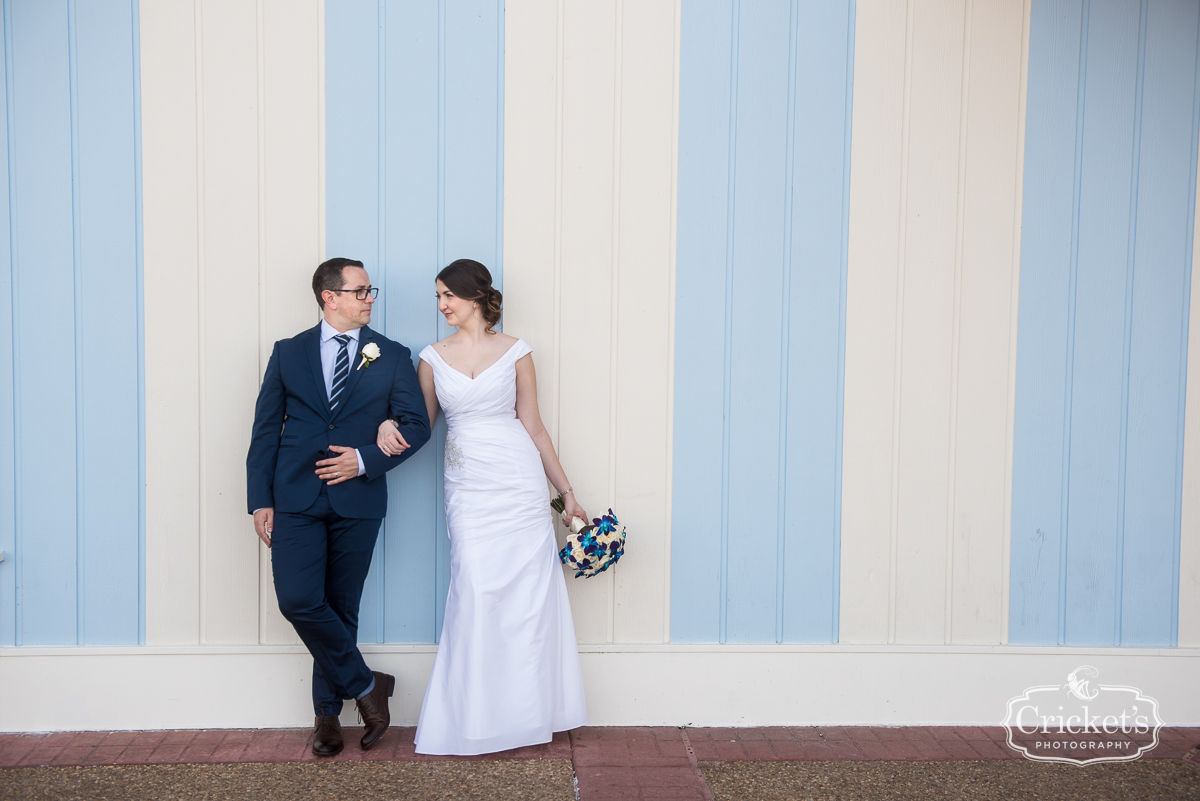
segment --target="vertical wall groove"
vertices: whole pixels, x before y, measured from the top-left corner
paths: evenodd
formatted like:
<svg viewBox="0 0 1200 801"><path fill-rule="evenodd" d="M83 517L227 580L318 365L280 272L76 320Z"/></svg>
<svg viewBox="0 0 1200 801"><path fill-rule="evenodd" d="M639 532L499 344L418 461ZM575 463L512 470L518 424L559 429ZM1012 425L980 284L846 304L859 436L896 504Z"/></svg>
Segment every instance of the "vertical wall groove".
<svg viewBox="0 0 1200 801"><path fill-rule="evenodd" d="M847 9L845 70L848 77L845 85L842 154L842 198L839 258L840 273L838 303L838 327L835 428L834 491L833 495L835 544L830 567L830 582L832 598L830 626L833 641L840 641L840 619L842 527L843 463L845 393L846 333L850 214L851 150L857 2L850 2Z"/></svg>
<svg viewBox="0 0 1200 801"><path fill-rule="evenodd" d="M896 249L898 256L895 305L893 403L891 435L891 468L889 548L888 619L888 643L896 642L897 614L897 560L899 547L901 428L902 396L901 392L904 362L904 335L905 276L908 223L908 194L912 81L912 57L914 16L913 0L907 0L905 5L906 25L902 111L902 125L900 141L900 173L898 219L898 239Z"/></svg>
<svg viewBox="0 0 1200 801"><path fill-rule="evenodd" d="M82 356L83 332L83 288L81 240L80 158L79 145L79 90L77 29L75 0L67 0L67 22L70 106L72 258L74 340L75 408L75 534L75 575L76 595L75 642L82 645L86 634L85 597L86 574L84 554L85 550L84 459L84 391Z"/></svg>
<svg viewBox="0 0 1200 801"><path fill-rule="evenodd" d="M140 0L131 0L132 74L133 114L134 216L136 295L138 462L137 481L138 503L138 645L146 644L146 413L145 356L145 307L142 136Z"/></svg>
<svg viewBox="0 0 1200 801"><path fill-rule="evenodd" d="M677 280L678 196L679 158L678 153L680 105L681 0L673 1L671 101L671 133L672 151L670 185L670 233L668 245L668 270L667 364L675 364L675 350ZM662 642L669 642L671 638L671 573L672 529L670 522L673 518L674 500L671 486L674 466L674 425L667 425L665 433L665 466L662 489L665 506L665 518L668 524L664 529L663 588ZM675 402L675 374L671 370L668 375L663 419L671 421Z"/></svg>
<svg viewBox="0 0 1200 801"><path fill-rule="evenodd" d="M616 0L614 24L613 95L613 135L611 233L610 320L609 347L612 356L609 361L608 467L607 486L608 497L615 498L617 486L617 428L619 332L620 325L621 203L621 142L622 138L621 115L622 100L623 16L624 0ZM615 583L610 580L607 586L607 607L606 642L613 642L616 620L616 596Z"/></svg>
<svg viewBox="0 0 1200 801"><path fill-rule="evenodd" d="M950 643L953 639L954 573L956 476L958 435L959 363L961 347L961 323L964 222L966 195L965 185L966 181L972 17L972 1L966 0L963 29L962 80L960 95L958 150L957 193L954 252L954 276L950 370L949 431L947 457L947 500L945 541L947 569L945 573L944 596L944 643Z"/></svg>
<svg viewBox="0 0 1200 801"><path fill-rule="evenodd" d="M1123 319L1121 389L1121 410L1117 483L1117 505L1115 565L1116 569L1115 581L1113 645L1121 645L1122 607L1128 444L1130 383L1130 365L1133 329L1134 293L1134 277L1137 231L1138 192L1141 152L1142 113L1148 4L1147 0L1141 0L1139 14L1137 72L1135 87L1130 206L1128 223L1124 314Z"/></svg>
<svg viewBox="0 0 1200 801"><path fill-rule="evenodd" d="M19 277L17 258L16 191L14 53L11 0L3 0L5 45L7 125L8 196L9 206L9 241L13 385L13 431L14 499L13 503L14 579L14 645L24 645L23 598L22 480L20 467L22 451L22 440L19 422L21 418L21 383Z"/></svg>
<svg viewBox="0 0 1200 801"><path fill-rule="evenodd" d="M198 323L197 352L197 376L199 464L198 476L199 572L199 630L201 644L208 641L207 617L208 599L206 486L207 460L207 405L206 401L207 383L207 364L205 254L205 162L203 56L204 0L194 0L195 28L195 61L196 171L197 288Z"/></svg>
<svg viewBox="0 0 1200 801"><path fill-rule="evenodd" d="M257 363L257 374L265 373L266 365L263 358L269 343L267 332L267 296L266 205L266 87L265 64L265 0L256 0L256 72L257 124L256 128L257 160L257 268L256 275L258 288ZM267 609L260 586L257 622L257 642L267 642L266 621ZM259 562L257 574L261 577L268 566L263 549L259 548L256 553Z"/></svg>
<svg viewBox="0 0 1200 801"><path fill-rule="evenodd" d="M733 343L733 280L736 168L738 69L740 10L740 0L733 0L731 11L732 17L730 54L730 91L726 215L726 242L723 377L722 456L720 579L720 610L719 643L727 642L729 522L729 485L730 437Z"/></svg>
<svg viewBox="0 0 1200 801"><path fill-rule="evenodd" d="M1076 114L1075 163L1067 318L1066 386L1063 414L1063 438L1060 531L1064 533L1060 540L1059 573L1058 645L1066 643L1066 612L1068 553L1068 542L1065 534L1068 528L1070 473L1071 414L1074 365L1075 316L1077 289L1080 213L1080 200L1083 170L1083 145L1087 65L1087 49L1090 0L1084 0L1080 39L1078 100Z"/></svg>
<svg viewBox="0 0 1200 801"><path fill-rule="evenodd" d="M777 516L776 537L775 604L775 640L782 643L784 627L784 585L786 542L787 480L788 380L790 335L793 214L795 125L796 59L798 12L798 0L792 0L789 13L788 78L787 100L785 173L788 177L783 198L785 221L783 238L784 254L782 275L781 308L780 384L779 407L778 485L776 493Z"/></svg>

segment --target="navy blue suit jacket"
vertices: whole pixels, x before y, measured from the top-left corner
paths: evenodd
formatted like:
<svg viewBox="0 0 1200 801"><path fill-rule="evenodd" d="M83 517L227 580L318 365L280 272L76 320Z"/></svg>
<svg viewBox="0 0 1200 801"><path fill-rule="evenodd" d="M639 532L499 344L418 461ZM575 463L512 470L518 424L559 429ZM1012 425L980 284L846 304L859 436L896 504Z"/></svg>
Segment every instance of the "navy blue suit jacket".
<svg viewBox="0 0 1200 801"><path fill-rule="evenodd" d="M337 410L330 410L319 353L320 324L296 336L276 342L267 367L256 405L252 436L247 459L248 511L273 506L276 512L302 512L315 502L322 482L315 473L318 460L337 456L328 447L335 444L359 449L366 474L327 487L330 503L335 513L348 518L383 518L387 510L387 487L383 475L415 453L430 438L430 425L409 349L363 326L359 333L359 350L372 341L380 347L380 357L359 369L362 355L351 355L351 370ZM375 443L378 426L389 417L396 420L409 448L397 457L385 456Z"/></svg>

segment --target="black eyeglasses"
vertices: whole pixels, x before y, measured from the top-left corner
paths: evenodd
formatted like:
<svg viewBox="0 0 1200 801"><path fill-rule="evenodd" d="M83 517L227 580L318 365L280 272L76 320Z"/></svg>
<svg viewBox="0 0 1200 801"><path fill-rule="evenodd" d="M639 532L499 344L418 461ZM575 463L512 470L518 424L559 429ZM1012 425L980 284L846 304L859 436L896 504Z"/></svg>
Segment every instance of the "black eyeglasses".
<svg viewBox="0 0 1200 801"><path fill-rule="evenodd" d="M356 300L365 300L368 293L373 298L378 298L379 288L375 287L370 287L366 289L342 289L330 290L328 291L341 292L354 292Z"/></svg>

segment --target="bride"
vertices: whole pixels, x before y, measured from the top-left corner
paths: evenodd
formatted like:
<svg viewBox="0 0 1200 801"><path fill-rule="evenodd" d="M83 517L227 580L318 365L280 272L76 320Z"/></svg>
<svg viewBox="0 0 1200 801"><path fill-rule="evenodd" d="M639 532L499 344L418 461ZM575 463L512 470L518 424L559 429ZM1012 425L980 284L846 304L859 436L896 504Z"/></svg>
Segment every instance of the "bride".
<svg viewBox="0 0 1200 801"><path fill-rule="evenodd" d="M419 353L418 378L432 423L440 406L449 425L445 445L445 507L451 545L451 577L442 633L416 732L416 753L476 755L551 741L553 733L584 725L587 717L573 624L557 549L546 478L565 496L565 520L588 517L577 501L540 418L531 348L522 340L494 330L501 317L501 293L492 287L490 272L479 262L460 258L437 274L438 309L457 332ZM379 428L378 446L391 456L405 445L395 425L387 420Z"/></svg>

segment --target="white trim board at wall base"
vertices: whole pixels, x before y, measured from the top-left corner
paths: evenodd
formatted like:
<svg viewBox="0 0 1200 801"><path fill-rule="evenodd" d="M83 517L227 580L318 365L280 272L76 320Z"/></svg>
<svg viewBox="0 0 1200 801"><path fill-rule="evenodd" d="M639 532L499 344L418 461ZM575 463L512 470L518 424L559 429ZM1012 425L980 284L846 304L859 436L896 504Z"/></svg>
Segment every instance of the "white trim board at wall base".
<svg viewBox="0 0 1200 801"><path fill-rule="evenodd" d="M1134 686L1158 701L1161 716L1169 726L1200 725L1200 699L1193 690L1193 679L1200 671L1200 648L1155 649L994 646L838 645L627 645L580 647L591 725L759 726L764 725L999 725L1008 700L1030 686L1065 683L1068 672L1087 664L1101 673L1092 683ZM98 730L303 727L313 723L308 697L311 659L301 646L176 646L112 648L0 648L0 731ZM396 674L398 685L392 708L395 725L415 725L436 649L429 645L363 645L371 668ZM342 722L354 726L354 709L347 705Z"/></svg>

